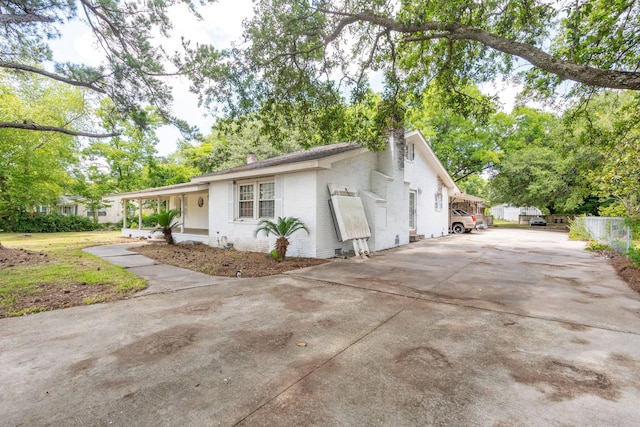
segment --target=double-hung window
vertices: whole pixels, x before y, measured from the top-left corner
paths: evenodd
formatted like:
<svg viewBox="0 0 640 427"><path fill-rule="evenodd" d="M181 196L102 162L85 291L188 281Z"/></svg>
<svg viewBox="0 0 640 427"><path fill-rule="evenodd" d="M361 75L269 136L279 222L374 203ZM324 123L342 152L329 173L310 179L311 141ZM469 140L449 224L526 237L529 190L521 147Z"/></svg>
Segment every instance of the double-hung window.
<svg viewBox="0 0 640 427"><path fill-rule="evenodd" d="M265 182L263 183L258 183L258 190L259 195L258 202L259 203L258 210L258 218L273 218L275 214L275 182Z"/></svg>
<svg viewBox="0 0 640 427"><path fill-rule="evenodd" d="M253 219L264 218L273 218L275 214L275 185L273 181L258 181L254 182L247 182L238 184L238 217L244 219L249 218Z"/></svg>
<svg viewBox="0 0 640 427"><path fill-rule="evenodd" d="M241 184L238 187L239 198L238 196L239 204L239 215L237 215L241 218L254 218L254 184Z"/></svg>
<svg viewBox="0 0 640 427"><path fill-rule="evenodd" d="M443 205L443 196L442 192L438 191L440 192L435 193L435 211L442 211Z"/></svg>

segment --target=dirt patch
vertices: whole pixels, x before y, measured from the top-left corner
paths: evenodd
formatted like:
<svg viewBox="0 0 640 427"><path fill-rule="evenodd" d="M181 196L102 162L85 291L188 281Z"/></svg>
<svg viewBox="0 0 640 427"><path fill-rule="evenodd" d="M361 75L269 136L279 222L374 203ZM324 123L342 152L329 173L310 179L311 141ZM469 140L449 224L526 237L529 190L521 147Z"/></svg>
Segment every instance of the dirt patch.
<svg viewBox="0 0 640 427"><path fill-rule="evenodd" d="M283 303L286 309L296 311L308 313L308 312L317 311L325 302L309 298L308 299L309 290L293 286L289 286L285 285L274 288L271 292L277 299Z"/></svg>
<svg viewBox="0 0 640 427"><path fill-rule="evenodd" d="M0 306L0 318L4 318L16 312L30 313L70 307L91 303L114 301L122 299L123 293L114 290L110 284L75 284L63 286L53 283L38 284L38 293L34 294L20 294L13 297L15 301L9 306Z"/></svg>
<svg viewBox="0 0 640 427"><path fill-rule="evenodd" d="M635 291L640 293L640 268L632 263L627 257L618 255L611 260L612 265L615 269L620 277L624 280L631 289Z"/></svg>
<svg viewBox="0 0 640 427"><path fill-rule="evenodd" d="M234 339L240 346L253 352L268 352L277 351L285 347L289 344L293 334L292 332L266 331L242 330L234 333Z"/></svg>
<svg viewBox="0 0 640 427"><path fill-rule="evenodd" d="M542 359L532 364L524 364L514 361L509 362L512 379L518 382L536 387L541 393L545 393L551 401L562 401L569 400L584 394L591 394L607 400L616 400L619 395L619 390L605 374L583 367L574 365L565 361L549 359Z"/></svg>
<svg viewBox="0 0 640 427"><path fill-rule="evenodd" d="M420 346L421 347L410 348L400 352L391 360L390 371L397 378L418 390L434 395L442 393L448 395L452 393L459 387L461 387L464 380L461 370L456 368L453 362L444 353L437 349L432 347Z"/></svg>
<svg viewBox="0 0 640 427"><path fill-rule="evenodd" d="M194 343L196 336L200 328L193 325L179 325L142 338L127 345L117 350L112 353L118 360L121 364L144 364L165 358L173 354Z"/></svg>
<svg viewBox="0 0 640 427"><path fill-rule="evenodd" d="M50 262L51 258L47 253L30 251L22 249L17 249L2 247L0 250L0 269L8 267L12 267L18 265L35 265Z"/></svg>
<svg viewBox="0 0 640 427"><path fill-rule="evenodd" d="M170 245L164 244L149 244L129 249L159 262L200 272L211 275L227 277L236 277L239 271L242 277L260 277L280 274L287 271L323 264L329 261L325 259L287 257L286 261L276 262L270 254L219 249L203 244L193 244L189 245L183 244Z"/></svg>
<svg viewBox="0 0 640 427"><path fill-rule="evenodd" d="M433 369L442 368L447 368L451 367L451 364L445 355L437 349L429 347L416 347L403 352L396 358L396 362L402 364L409 366L421 365L428 366Z"/></svg>

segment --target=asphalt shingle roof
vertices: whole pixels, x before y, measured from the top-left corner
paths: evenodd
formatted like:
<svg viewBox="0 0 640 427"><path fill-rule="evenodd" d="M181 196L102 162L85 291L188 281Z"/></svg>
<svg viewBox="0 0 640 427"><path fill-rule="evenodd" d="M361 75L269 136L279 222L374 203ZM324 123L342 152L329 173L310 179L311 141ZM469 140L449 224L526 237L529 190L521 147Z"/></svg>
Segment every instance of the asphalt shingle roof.
<svg viewBox="0 0 640 427"><path fill-rule="evenodd" d="M353 143L338 143L330 145L313 147L307 150L295 152L231 168L206 174L200 175L200 177L222 175L237 172L249 171L269 167L320 159L352 150L359 149L360 145Z"/></svg>

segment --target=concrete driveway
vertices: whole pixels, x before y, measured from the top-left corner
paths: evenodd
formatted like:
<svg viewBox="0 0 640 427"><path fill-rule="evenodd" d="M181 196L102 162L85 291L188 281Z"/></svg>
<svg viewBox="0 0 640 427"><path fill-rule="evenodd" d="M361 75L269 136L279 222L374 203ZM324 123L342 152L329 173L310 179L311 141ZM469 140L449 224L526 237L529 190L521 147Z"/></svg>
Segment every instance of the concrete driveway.
<svg viewBox="0 0 640 427"><path fill-rule="evenodd" d="M280 276L257 279L220 279L198 276L127 258L123 250L112 252L139 274L152 274L156 266L169 278L154 277L145 295L116 303L87 306L0 320L0 425L39 425L90 426L368 425L536 426L543 425L638 426L640 417L640 296L628 290L605 260L583 250L583 243L568 241L566 234L546 230L490 230L426 241L378 254L366 261L342 260Z"/></svg>

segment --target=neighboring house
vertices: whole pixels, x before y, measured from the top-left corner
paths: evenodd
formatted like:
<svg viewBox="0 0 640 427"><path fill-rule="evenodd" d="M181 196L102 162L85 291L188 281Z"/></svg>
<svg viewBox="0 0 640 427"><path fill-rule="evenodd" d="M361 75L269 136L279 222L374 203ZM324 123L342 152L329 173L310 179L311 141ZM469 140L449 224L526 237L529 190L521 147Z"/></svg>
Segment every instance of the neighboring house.
<svg viewBox="0 0 640 427"><path fill-rule="evenodd" d="M71 215L83 216L91 218L93 217L93 212L87 209L83 203L84 197L72 195L65 195L60 197L59 202L54 209L58 214L66 216L73 216ZM122 222L122 213L123 211L120 197L117 195L113 195L107 196L102 200L110 206L107 206L99 209L97 213L98 223L117 223Z"/></svg>
<svg viewBox="0 0 640 427"><path fill-rule="evenodd" d="M516 207L505 203L490 208L489 211L491 215L495 218L503 220L515 222L519 222L520 216L535 216L542 215L541 210L535 207Z"/></svg>
<svg viewBox="0 0 640 427"><path fill-rule="evenodd" d="M343 143L318 147L265 160L256 161L250 157L247 164L229 169L195 177L188 183L119 194L123 201L133 201L140 205L146 200L155 200L159 206L182 211L181 224L174 234L175 241L193 240L220 247L233 245L238 250L267 252L274 246L275 238L261 234L256 237L254 232L260 219L292 216L300 218L308 227L310 233L298 232L293 237L287 253L293 256L328 258L353 250L352 242L339 240L329 202L332 197L329 189L341 189L360 200L356 203L363 211L370 234L367 243L372 252L410 243L410 234L438 237L448 234L449 210L449 196L459 190L421 134L415 130L405 134L406 146L391 138L385 152L372 152L355 144ZM151 238L152 230L140 228L122 228L123 236Z"/></svg>

